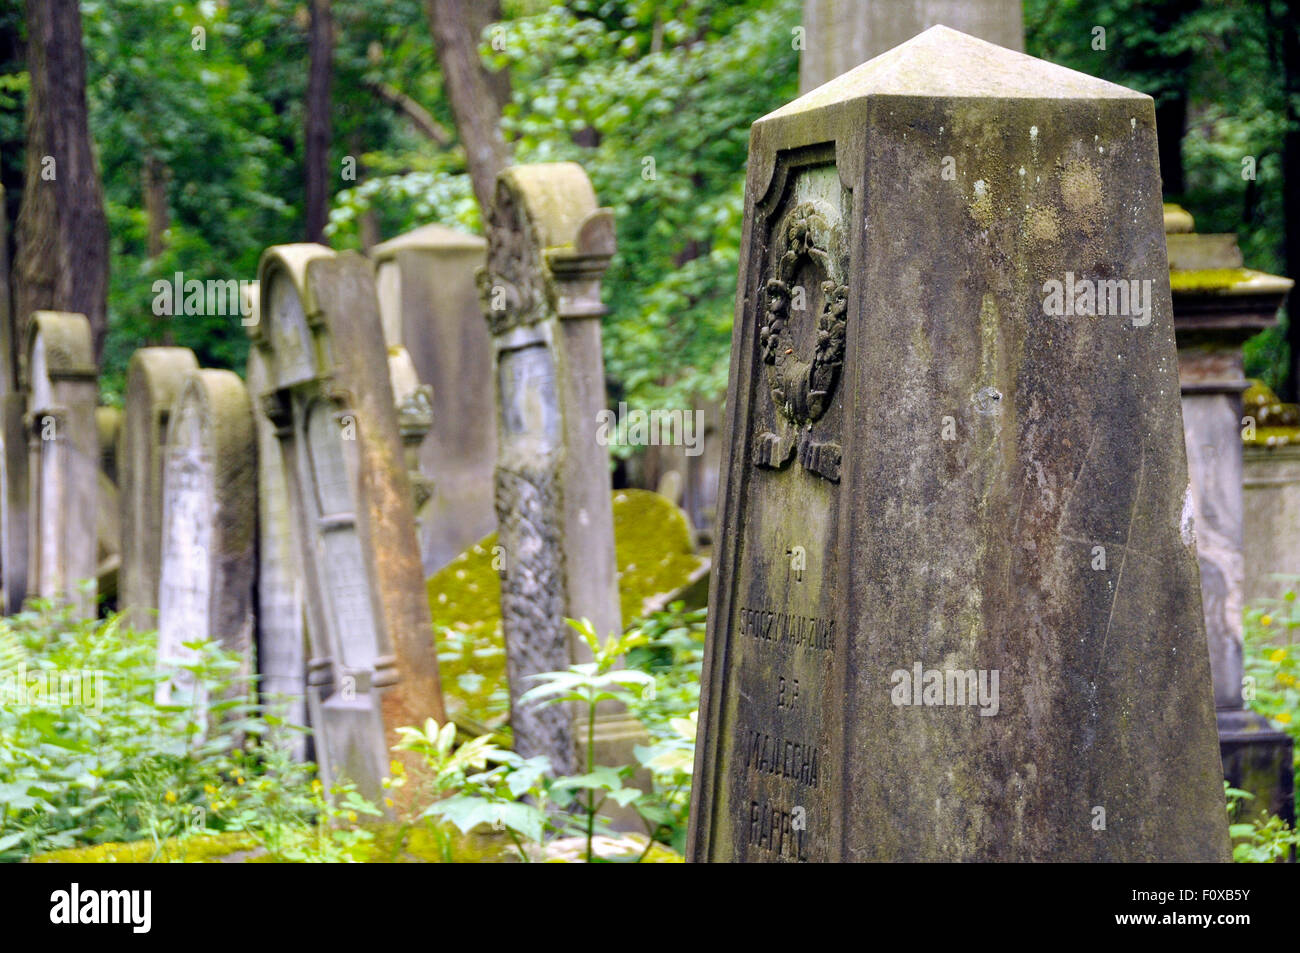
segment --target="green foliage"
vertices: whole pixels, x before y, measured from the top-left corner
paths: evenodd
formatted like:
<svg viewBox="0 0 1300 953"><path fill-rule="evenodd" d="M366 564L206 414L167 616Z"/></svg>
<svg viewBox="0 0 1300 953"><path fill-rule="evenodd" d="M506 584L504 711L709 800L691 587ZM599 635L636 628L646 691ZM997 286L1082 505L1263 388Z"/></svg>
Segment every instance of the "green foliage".
<svg viewBox="0 0 1300 953"><path fill-rule="evenodd" d="M658 652L673 652L686 631L700 620L696 614L683 614L676 609L601 643L590 622L567 620L587 644L593 660L532 677L540 684L523 694L519 704L574 705L587 717L584 772L555 778L547 757L523 758L498 746L492 736L483 735L456 747L456 726L427 720L422 728L401 727L399 749L419 752L427 766L424 797L432 801L420 817L450 824L465 835L485 825L508 835L522 861L545 853L545 844L559 837L578 834L585 844L582 856L588 862L604 862L595 845L596 836L608 834L608 825L601 813L608 802L635 809L648 827L644 849L628 860L644 861L659 838L678 844L684 831L695 730L694 711L687 717L676 717L683 693L674 682L691 678L689 673L661 674L674 686L656 711L655 723L663 727L653 746L638 746L638 758L655 773L655 789L649 793L629 784L636 767L595 764L595 717L598 704L609 702L650 711L645 702L658 698L655 674L619 665L631 654L647 650L646 658L659 658ZM399 788L409 781L396 761L388 784Z"/></svg>
<svg viewBox="0 0 1300 953"><path fill-rule="evenodd" d="M243 741L253 744L268 724L240 692L247 686L237 658L208 643L197 647L197 658L186 667L210 698L206 704L168 705L155 702L155 688L163 677L155 669L156 634L125 630L116 616L101 622L78 620L66 612L43 606L0 621L0 646L6 659L0 678L8 697L0 709L0 859L12 859L35 852L80 844L148 838L155 843L216 820L204 795L244 761ZM62 695L49 690L37 696L32 689L49 679L64 679ZM23 669L10 665L17 654ZM72 685L80 685L75 697L68 692Z"/></svg>
<svg viewBox="0 0 1300 953"><path fill-rule="evenodd" d="M1244 619L1243 697L1253 710L1267 717L1296 741L1297 751L1294 763L1295 781L1300 783L1300 650L1295 643L1295 630L1300 627L1300 613L1296 607L1296 593L1288 590L1281 600L1269 600L1246 611ZM1234 861L1264 863L1290 857L1300 845L1300 832L1275 815L1266 817L1247 816L1245 802L1255 800L1254 794L1227 786L1226 782Z"/></svg>
<svg viewBox="0 0 1300 953"><path fill-rule="evenodd" d="M1165 197L1182 205L1194 216L1198 233L1237 232L1247 267L1277 273L1283 268L1284 215L1281 158L1286 125L1279 28L1272 18L1278 3L1267 0L1025 0L1026 48L1031 54L1148 93L1161 108L1182 97L1186 102L1186 131L1181 143L1185 190ZM1263 331L1245 346L1246 372L1278 390L1289 366L1284 326ZM1105 28L1105 49L1096 49L1096 27ZM1254 181L1244 176L1246 158L1253 159Z"/></svg>
<svg viewBox="0 0 1300 953"><path fill-rule="evenodd" d="M573 159L585 165L601 201L614 207L619 250L604 281L612 314L605 324L606 369L633 407L690 407L725 390L734 304L748 131L753 121L795 96L798 53L791 47L791 28L801 20L798 0L720 4L690 0L667 3L579 3L555 6L505 24L505 51L483 50L493 65L510 68L515 95L502 123L520 161Z"/></svg>
<svg viewBox="0 0 1300 953"><path fill-rule="evenodd" d="M1239 821L1244 801L1254 800L1254 794L1233 788L1225 780L1225 789L1230 823L1229 832L1233 842L1233 861L1239 863L1271 863L1290 858L1300 845L1300 832L1292 828L1281 818L1273 816L1262 822L1258 820Z"/></svg>
<svg viewBox="0 0 1300 953"><path fill-rule="evenodd" d="M1246 680L1243 693L1246 701L1253 710L1267 717L1295 740L1297 749L1296 778L1300 783L1300 647L1296 643L1296 630L1300 628L1300 609L1296 609L1296 591L1287 591L1282 599L1252 607L1245 612L1243 669Z"/></svg>
<svg viewBox="0 0 1300 953"><path fill-rule="evenodd" d="M689 813L706 620L706 609L686 611L679 602L666 611L654 614L639 623L636 631L645 644L628 652L626 663L653 676L654 686L629 703L630 711L646 726L652 744L634 749L639 762L651 772L655 802L644 806L642 816L657 825L652 835L684 854Z"/></svg>
<svg viewBox="0 0 1300 953"><path fill-rule="evenodd" d="M69 612L38 604L32 610L0 620L0 827L0 860L13 860L48 851L108 843L141 842L133 857L140 860L186 859L186 842L220 833L236 834L277 861L352 861L365 851L372 834L358 824L363 816L376 817L382 812L359 796L351 783L341 782L326 796L310 765L291 762L284 736L296 729L276 713L284 704L275 698L255 705L243 658L212 643L190 643L195 658L179 668L190 676L193 690L174 694L175 703L159 702L155 689L176 671L160 672L156 658L157 634L124 628L121 615L98 621L75 619Z"/></svg>

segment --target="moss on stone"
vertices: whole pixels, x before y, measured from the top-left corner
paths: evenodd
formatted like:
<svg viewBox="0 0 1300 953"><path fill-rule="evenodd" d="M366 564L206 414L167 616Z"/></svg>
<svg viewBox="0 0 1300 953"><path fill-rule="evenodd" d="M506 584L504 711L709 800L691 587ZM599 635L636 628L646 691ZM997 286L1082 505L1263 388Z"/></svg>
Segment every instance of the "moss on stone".
<svg viewBox="0 0 1300 953"><path fill-rule="evenodd" d="M498 730L505 724L509 707L504 644L500 622L500 582L494 562L498 558L496 533L469 548L427 581L443 691L448 716L469 731ZM683 512L664 496L646 490L619 490L613 495L613 512L621 612L625 626L644 614L646 600L681 589L703 562L694 552L689 525Z"/></svg>
<svg viewBox="0 0 1300 953"><path fill-rule="evenodd" d="M353 861L367 863L476 862L507 862L515 858L513 846L504 834L484 833L463 834L453 828L435 830L425 825L416 826L386 823L368 828L374 839L361 843L352 854ZM174 838L164 841L156 858L153 842L148 840L125 843L110 843L54 851L34 856L31 863L135 863L162 862L213 863L231 862L274 863L279 859L267 854L255 835L239 832Z"/></svg>
<svg viewBox="0 0 1300 953"><path fill-rule="evenodd" d="M1273 446L1300 444L1300 406L1282 402L1272 390L1258 380L1252 380L1242 396L1244 412L1255 420L1254 434L1248 429L1243 429L1243 443L1252 446Z"/></svg>
<svg viewBox="0 0 1300 953"><path fill-rule="evenodd" d="M1176 293L1201 292L1216 292L1225 291L1250 280L1260 273L1244 268L1220 268L1197 270L1175 270L1170 273L1171 290Z"/></svg>
<svg viewBox="0 0 1300 953"><path fill-rule="evenodd" d="M145 863L153 860L157 862L217 863L229 861L234 854L261 849L257 839L251 834L240 832L231 832L164 840L155 859L154 841L146 840L124 843L106 843L90 846L63 849L36 855L29 859L33 863Z"/></svg>

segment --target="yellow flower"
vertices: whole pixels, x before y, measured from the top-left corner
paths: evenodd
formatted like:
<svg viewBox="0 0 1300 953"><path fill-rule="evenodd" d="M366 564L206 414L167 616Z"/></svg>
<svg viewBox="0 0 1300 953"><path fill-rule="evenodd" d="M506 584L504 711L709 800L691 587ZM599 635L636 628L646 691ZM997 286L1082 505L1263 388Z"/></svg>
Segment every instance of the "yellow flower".
<svg viewBox="0 0 1300 953"><path fill-rule="evenodd" d="M1271 662L1280 663L1286 659L1287 653L1285 649L1279 648L1270 654L1269 658Z"/></svg>
<svg viewBox="0 0 1300 953"><path fill-rule="evenodd" d="M1289 724L1292 719L1291 713L1284 711L1279 713L1275 716L1275 720L1284 724Z"/></svg>
<svg viewBox="0 0 1300 953"><path fill-rule="evenodd" d="M350 823L357 823L357 814L353 811L349 811L346 816Z"/></svg>
<svg viewBox="0 0 1300 953"><path fill-rule="evenodd" d="M244 779L241 777L237 777L236 780L237 785L241 785L241 787L244 783Z"/></svg>
<svg viewBox="0 0 1300 953"><path fill-rule="evenodd" d="M392 760L390 763L390 770L394 776L401 776L405 774L405 768L398 760Z"/></svg>
<svg viewBox="0 0 1300 953"><path fill-rule="evenodd" d="M314 779L311 783L311 790L315 793L320 793L323 787L322 782L318 779Z"/></svg>
<svg viewBox="0 0 1300 953"><path fill-rule="evenodd" d="M1261 617L1260 621L1262 625L1266 627L1271 625L1273 621L1271 615L1266 614Z"/></svg>
<svg viewBox="0 0 1300 953"><path fill-rule="evenodd" d="M1278 673L1277 678L1278 682L1284 685L1288 685L1288 686L1297 684L1297 681L1295 677L1287 673Z"/></svg>
<svg viewBox="0 0 1300 953"><path fill-rule="evenodd" d="M392 798L385 798L384 801L385 805L389 808L394 808L394 802Z"/></svg>
<svg viewBox="0 0 1300 953"><path fill-rule="evenodd" d="M167 803L175 803L177 800L177 796L174 791L168 790L165 794L164 798Z"/></svg>
<svg viewBox="0 0 1300 953"><path fill-rule="evenodd" d="M216 788L210 784L204 784L204 793L210 797L217 793Z"/></svg>

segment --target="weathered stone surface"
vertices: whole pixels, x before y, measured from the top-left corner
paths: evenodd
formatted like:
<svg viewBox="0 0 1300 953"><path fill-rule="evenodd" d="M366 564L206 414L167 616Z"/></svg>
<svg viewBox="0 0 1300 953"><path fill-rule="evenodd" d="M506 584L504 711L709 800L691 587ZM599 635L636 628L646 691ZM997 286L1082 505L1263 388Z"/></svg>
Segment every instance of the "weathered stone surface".
<svg viewBox="0 0 1300 953"><path fill-rule="evenodd" d="M1300 579L1300 534L1295 528L1300 526L1300 447L1291 443L1274 446L1248 446L1244 448L1244 551L1245 601L1252 602L1267 599L1280 599L1289 590L1295 590Z"/></svg>
<svg viewBox="0 0 1300 953"><path fill-rule="evenodd" d="M109 406L98 406L96 410L96 422L97 434L100 450L100 465L102 470L115 485L118 481L118 471L117 460L122 428L124 424L124 411L120 408Z"/></svg>
<svg viewBox="0 0 1300 953"><path fill-rule="evenodd" d="M804 0L802 26L805 30L803 51L800 57L800 92L806 92L904 42L930 27L940 24L1010 49L1023 50L1022 0L856 0Z"/></svg>
<svg viewBox="0 0 1300 953"><path fill-rule="evenodd" d="M419 444L420 471L432 490L417 509L424 572L429 575L496 527L491 478L496 455L496 420L483 410L493 405L492 344L480 313L474 274L485 260L486 242L481 238L438 225L427 225L376 246L373 252L380 306L388 345L402 344L410 354L420 384L431 386L437 410L427 437Z"/></svg>
<svg viewBox="0 0 1300 953"><path fill-rule="evenodd" d="M189 348L151 347L135 350L128 365L124 419L119 437L121 525L131 528L123 539L119 606L126 612L130 625L142 629L155 627L159 580L161 575L160 552L162 533L162 482L165 443L170 411L185 375L199 368L193 352Z"/></svg>
<svg viewBox="0 0 1300 953"><path fill-rule="evenodd" d="M29 517L30 493L27 470L28 460L28 445L25 421L25 393L18 391L4 394L0 399L0 406L3 446L3 459L0 466L0 543L0 566L2 564L5 614L11 614L19 612L26 597L29 573L28 548L30 540Z"/></svg>
<svg viewBox="0 0 1300 953"><path fill-rule="evenodd" d="M388 363L405 463L412 488L414 509L417 515L417 533L424 540L425 523L433 518L426 506L435 488L433 481L421 469L421 447L426 441L436 417L433 406L433 392L431 386L420 382L409 353L403 345L390 345L388 349Z"/></svg>
<svg viewBox="0 0 1300 953"><path fill-rule="evenodd" d="M101 604L112 611L118 607L119 579L122 546L117 463L124 418L122 408L100 405L96 410L96 424L100 455L100 469L97 482L97 541L96 574L98 594Z"/></svg>
<svg viewBox="0 0 1300 953"><path fill-rule="evenodd" d="M1240 348L1227 352L1214 352L1219 359L1212 362L1221 373L1201 373L1208 362L1204 351L1180 354L1186 384L1182 399L1182 411L1206 631L1217 707L1242 708L1242 619L1244 582L1241 417L1241 392L1246 384L1242 373ZM1206 378L1215 378L1217 386L1211 385Z"/></svg>
<svg viewBox="0 0 1300 953"><path fill-rule="evenodd" d="M121 551L120 495L116 486L104 471L97 472L97 502L96 506L97 524L96 571L97 593L102 605L114 611L118 606Z"/></svg>
<svg viewBox="0 0 1300 953"><path fill-rule="evenodd" d="M380 799L397 727L444 719L419 559L409 479L405 467L371 265L355 254L337 255L320 245L287 245L266 250L259 271L259 319L249 330L267 366L267 383L258 398L280 440L299 562L302 568L310 650L307 695L317 757L325 783L346 774L368 798Z"/></svg>
<svg viewBox="0 0 1300 953"><path fill-rule="evenodd" d="M254 585L256 550L256 452L251 405L247 388L239 376L227 370L191 370L182 379L168 418L163 467L161 561L158 598L159 664L168 670L194 660L194 652L183 643L213 640L251 662L254 618ZM194 690L188 673L175 668L173 677L158 686L158 699L173 702Z"/></svg>
<svg viewBox="0 0 1300 953"><path fill-rule="evenodd" d="M30 499L27 594L72 605L78 614L91 618L96 610L97 516L99 445L95 416L97 386L90 327L85 315L37 310L28 324L25 376L27 413L24 418L29 450L28 474Z"/></svg>
<svg viewBox="0 0 1300 953"><path fill-rule="evenodd" d="M1274 323L1292 281L1243 269L1243 258L1234 235L1201 235L1190 231L1166 236L1170 257L1172 302L1179 355L1179 374L1186 445L1209 654L1224 775L1233 787L1249 791L1255 799L1251 806L1291 820L1294 816L1292 741L1262 716L1246 707L1243 686L1243 609L1245 585L1243 439L1255 426L1243 413L1243 393L1249 385L1243 374L1242 344L1255 332Z"/></svg>
<svg viewBox="0 0 1300 953"><path fill-rule="evenodd" d="M257 486L258 520L257 604L257 654L262 698L275 700L284 707L283 715L292 725L305 726L309 722L306 704L306 675L307 653L303 577L294 538L281 446L273 424L264 414L254 413L258 464ZM245 377L250 394L265 393L270 383L266 359L259 349L251 348ZM297 760L307 758L307 737L293 730L281 740ZM256 317L256 290L249 314Z"/></svg>
<svg viewBox="0 0 1300 953"><path fill-rule="evenodd" d="M693 860L1227 860L1228 842L1183 447L1152 100L1134 92L937 27L760 120L752 131L729 396L729 436L711 597L689 852ZM1138 280L1148 306L1103 315L1055 313L1052 287L1074 278Z"/></svg>
<svg viewBox="0 0 1300 953"><path fill-rule="evenodd" d="M488 261L479 275L480 301L492 335L497 416L496 508L502 559L502 613L510 683L515 750L526 757L545 753L558 772L577 770L577 749L570 716L561 706L519 705L519 696L533 686L530 675L564 668L588 650L564 622L565 618L588 618L602 639L619 628L608 452L596 439L597 418L605 403L600 321L600 280L615 248L610 210L599 208L587 174L574 162L511 167L498 176L496 196L490 215Z"/></svg>

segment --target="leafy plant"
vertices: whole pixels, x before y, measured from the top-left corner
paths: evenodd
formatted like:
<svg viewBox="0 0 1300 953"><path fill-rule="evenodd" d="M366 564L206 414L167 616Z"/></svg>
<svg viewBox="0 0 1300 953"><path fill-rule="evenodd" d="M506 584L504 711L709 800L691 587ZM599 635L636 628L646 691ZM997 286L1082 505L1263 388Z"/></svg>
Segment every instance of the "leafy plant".
<svg viewBox="0 0 1300 953"><path fill-rule="evenodd" d="M1232 788L1225 780L1225 792L1230 823L1229 832L1233 842L1233 861L1240 863L1270 863L1289 858L1300 844L1300 832L1289 826L1283 819L1274 815L1261 822L1257 820L1237 820L1241 813L1244 800L1254 800L1254 795L1243 790Z"/></svg>

